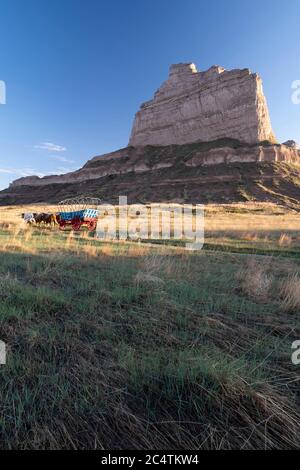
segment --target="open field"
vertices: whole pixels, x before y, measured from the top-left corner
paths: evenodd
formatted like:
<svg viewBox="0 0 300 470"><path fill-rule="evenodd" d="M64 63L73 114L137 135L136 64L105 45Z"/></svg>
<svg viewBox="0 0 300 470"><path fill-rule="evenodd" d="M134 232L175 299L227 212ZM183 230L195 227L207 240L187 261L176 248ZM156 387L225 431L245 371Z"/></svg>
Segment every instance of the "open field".
<svg viewBox="0 0 300 470"><path fill-rule="evenodd" d="M129 242L115 243L98 241L83 231L79 236L53 229L24 226L19 217L24 207L0 208L0 338L7 343L7 364L0 367L0 448L37 449L89 448L148 449L287 449L300 447L300 420L299 367L292 364L292 342L300 339L300 214L274 205L207 206L205 250L190 253L180 246L150 246Z"/></svg>
<svg viewBox="0 0 300 470"><path fill-rule="evenodd" d="M300 256L300 207L294 206L291 210L284 206L268 203L238 203L240 204L216 205L212 204L204 206L204 220L205 242L204 249L209 250L239 252L244 253L265 254L297 257ZM22 212L57 212L57 206L40 204L28 206L0 206L0 222L24 226L21 217ZM138 219L141 232L148 232L149 218L142 214ZM185 246L185 240L175 238L169 242L165 240L153 240L157 243ZM161 204L162 212L183 206L173 204Z"/></svg>

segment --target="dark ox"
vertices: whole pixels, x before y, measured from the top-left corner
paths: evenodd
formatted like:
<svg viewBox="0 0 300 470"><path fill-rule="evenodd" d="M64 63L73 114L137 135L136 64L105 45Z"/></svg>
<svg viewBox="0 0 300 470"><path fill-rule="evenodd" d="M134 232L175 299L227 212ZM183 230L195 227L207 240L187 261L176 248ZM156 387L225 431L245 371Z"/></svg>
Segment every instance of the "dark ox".
<svg viewBox="0 0 300 470"><path fill-rule="evenodd" d="M58 223L57 219L57 215L52 213L53 214L45 213L34 213L33 216L36 224L41 225L39 224L52 225L57 225Z"/></svg>

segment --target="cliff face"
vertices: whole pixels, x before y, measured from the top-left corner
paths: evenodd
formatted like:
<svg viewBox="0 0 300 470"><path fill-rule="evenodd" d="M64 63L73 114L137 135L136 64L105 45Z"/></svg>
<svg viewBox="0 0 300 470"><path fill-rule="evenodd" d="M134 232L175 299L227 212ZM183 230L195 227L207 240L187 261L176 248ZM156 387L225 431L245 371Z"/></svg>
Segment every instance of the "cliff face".
<svg viewBox="0 0 300 470"><path fill-rule="evenodd" d="M300 151L292 140L283 145L276 144L262 87L261 79L247 69L227 71L216 65L205 72L198 72L193 64L171 65L169 78L159 89L152 100L142 105L135 119L129 147L91 159L79 170L62 175L47 176L42 178L35 176L21 178L13 182L8 189L0 192L0 203L4 204L41 201L56 202L64 198L82 194L99 196L112 199L119 194L129 195L133 203L136 199L146 201L172 200L205 201L208 194L217 195L214 201L222 201L220 182L230 182L231 189L223 185L224 200L240 200L239 186L245 175L248 179L249 169L253 183L252 189L260 199L267 197L257 193L256 183L259 179L260 171L265 171L264 180L276 178L277 162L300 164ZM293 194L293 198L299 198L299 187L293 183L300 167L288 169L293 175L287 188L284 169L281 175L282 183L282 194Z"/></svg>
<svg viewBox="0 0 300 470"><path fill-rule="evenodd" d="M275 138L271 125L268 109L260 77L256 74L252 74L248 69L227 71L222 67L214 66L205 72L197 72L195 64L177 64L170 67L169 77L158 90L155 94L153 99L143 104L135 117L129 144L133 146L183 144L204 141L210 141L222 138L231 138L252 144L266 140L274 142Z"/></svg>
<svg viewBox="0 0 300 470"><path fill-rule="evenodd" d="M99 179L109 176L118 176L131 173L138 179L139 174L173 167L179 165L183 168L196 167L202 167L221 164L241 163L272 162L300 163L300 154L298 150L284 145L260 144L253 145L245 144L232 139L223 139L215 141L182 145L160 146L129 147L101 156L97 156L90 160L80 170L61 175L46 176L42 178L29 176L17 179L9 186L12 190L19 186L26 186L30 187L41 186L72 184Z"/></svg>
<svg viewBox="0 0 300 470"><path fill-rule="evenodd" d="M147 164L153 168L143 172L131 172L116 174L109 174L100 178L80 180L70 180L61 184L57 183L31 186L27 185L17 185L0 192L0 205L48 203L56 204L61 200L79 195L83 195L101 198L104 202L118 204L118 196L127 196L130 204L137 203L162 202L202 204L211 203L226 203L251 201L279 203L291 207L300 202L300 188L299 167L285 163L264 162L224 163L205 165L199 165L200 154L195 153L190 159L187 154L182 155L182 146L178 146L176 157L173 150L172 155L165 155L165 147L158 147L156 155L152 149ZM221 147L217 152L221 162L223 151ZM96 160L93 164L95 171L98 164ZM48 210L41 207L41 211Z"/></svg>

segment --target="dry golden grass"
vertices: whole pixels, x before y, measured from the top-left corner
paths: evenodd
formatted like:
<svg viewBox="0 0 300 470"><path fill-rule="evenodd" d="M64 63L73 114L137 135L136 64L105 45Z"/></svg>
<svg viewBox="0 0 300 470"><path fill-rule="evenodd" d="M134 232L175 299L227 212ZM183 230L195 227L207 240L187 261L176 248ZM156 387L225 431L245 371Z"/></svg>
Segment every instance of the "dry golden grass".
<svg viewBox="0 0 300 470"><path fill-rule="evenodd" d="M249 203L245 204L219 205L212 204L205 206L205 241L209 243L213 243L217 242L223 244L227 243L225 239L234 241L238 240L249 243L247 244L261 247L272 244L283 249L291 248L300 246L300 214L294 210L289 210L283 207L268 203ZM57 212L57 206L33 205L28 206L0 207L0 224L19 226L20 231L24 229L24 224L20 217L23 212ZM141 233L150 233L149 222L146 211L138 217L131 215L130 220L131 227L138 227ZM175 234L177 231L179 220L171 216L170 224L171 232L175 229ZM156 213L152 222L161 229L161 220ZM180 207L176 204L162 205L162 213L170 207ZM83 230L80 235L83 238L87 238L88 234ZM58 230L57 226L51 230Z"/></svg>
<svg viewBox="0 0 300 470"><path fill-rule="evenodd" d="M84 253L88 259L90 257L94 258L101 254L101 250L97 246L89 244L88 244L78 247L77 252L78 256L79 255L82 253Z"/></svg>
<svg viewBox="0 0 300 470"><path fill-rule="evenodd" d="M246 265L237 272L236 277L239 283L239 286L243 292L248 296L254 299L263 300L267 300L271 286L273 281L273 277L270 273L271 259L259 259L256 257L251 257L247 259Z"/></svg>
<svg viewBox="0 0 300 470"><path fill-rule="evenodd" d="M259 237L257 233L247 233L243 235L242 235L244 240L251 241L251 242L255 242L259 240Z"/></svg>
<svg viewBox="0 0 300 470"><path fill-rule="evenodd" d="M246 204L218 205L209 205L205 207L205 228L206 232L226 232L229 234L245 234L243 236L252 240L259 236L271 235L280 232L287 234L294 232L297 234L300 230L300 216L299 212L282 207L269 203L250 203Z"/></svg>
<svg viewBox="0 0 300 470"><path fill-rule="evenodd" d="M294 273L281 283L280 295L281 299L281 306L283 310L292 313L296 313L300 311L300 278L298 273Z"/></svg>
<svg viewBox="0 0 300 470"><path fill-rule="evenodd" d="M284 234L281 235L278 242L279 246L291 246L292 244L292 237L284 233Z"/></svg>

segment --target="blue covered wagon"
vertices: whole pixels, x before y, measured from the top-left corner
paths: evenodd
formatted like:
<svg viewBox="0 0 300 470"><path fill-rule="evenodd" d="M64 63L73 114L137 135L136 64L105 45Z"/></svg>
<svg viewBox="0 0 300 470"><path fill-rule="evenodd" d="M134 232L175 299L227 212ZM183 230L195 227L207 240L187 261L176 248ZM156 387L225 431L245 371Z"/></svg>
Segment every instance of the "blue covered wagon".
<svg viewBox="0 0 300 470"><path fill-rule="evenodd" d="M82 226L86 226L89 231L93 231L96 230L98 217L99 212L97 207L100 205L100 200L93 198L82 197L74 199L69 199L62 201L59 205L59 211L57 217L59 228L63 230L71 226L74 231L79 231Z"/></svg>

